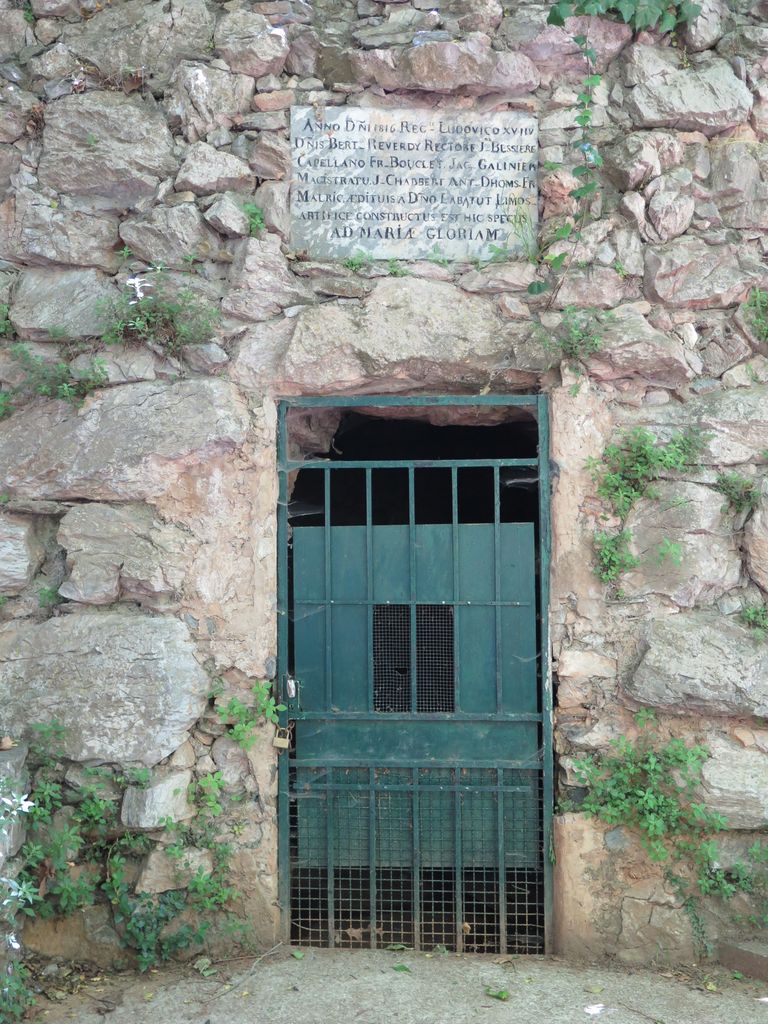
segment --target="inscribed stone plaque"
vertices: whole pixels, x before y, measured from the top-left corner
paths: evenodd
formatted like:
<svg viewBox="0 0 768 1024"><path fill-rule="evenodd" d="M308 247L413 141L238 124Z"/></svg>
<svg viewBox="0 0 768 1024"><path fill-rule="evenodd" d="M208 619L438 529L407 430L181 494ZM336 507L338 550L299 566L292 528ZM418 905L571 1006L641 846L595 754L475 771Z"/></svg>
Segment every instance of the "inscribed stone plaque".
<svg viewBox="0 0 768 1024"><path fill-rule="evenodd" d="M362 253L376 259L415 259L430 256L458 260L492 256L498 249L524 254L527 240L535 240L537 213L537 120L525 113L505 112L486 115L425 110L385 110L344 107L326 107L321 120L313 107L293 107L291 119L293 166L291 197L292 245L297 250L306 250L312 257L341 259Z"/></svg>

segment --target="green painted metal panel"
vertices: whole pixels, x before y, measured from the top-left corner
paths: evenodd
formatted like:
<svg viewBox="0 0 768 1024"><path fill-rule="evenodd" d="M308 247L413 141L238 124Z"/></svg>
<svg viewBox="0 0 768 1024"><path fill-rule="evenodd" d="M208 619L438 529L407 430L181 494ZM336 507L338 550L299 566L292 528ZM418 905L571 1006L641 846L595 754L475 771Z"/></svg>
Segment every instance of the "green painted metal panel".
<svg viewBox="0 0 768 1024"><path fill-rule="evenodd" d="M373 602L382 604L389 603L394 604L407 603L410 597L410 540L408 527L392 526L373 526L372 531Z"/></svg>
<svg viewBox="0 0 768 1024"><path fill-rule="evenodd" d="M539 705L538 682L538 663L534 604L524 607L502 607L501 612L501 639L503 710L509 712L537 711Z"/></svg>
<svg viewBox="0 0 768 1024"><path fill-rule="evenodd" d="M381 715L365 719L319 718L296 720L297 763L325 765L333 764L386 765L445 763L500 766L520 763L539 764L538 724L534 722L446 718L430 719L415 715L408 723Z"/></svg>
<svg viewBox="0 0 768 1024"><path fill-rule="evenodd" d="M368 709L367 688L368 656L368 619L367 608L362 605L334 605L331 612L332 632L332 664L333 668L332 693L332 710L363 711Z"/></svg>
<svg viewBox="0 0 768 1024"><path fill-rule="evenodd" d="M416 602L428 604L452 603L453 597L453 528L449 525L425 525L417 524L414 533L416 583L415 588Z"/></svg>
<svg viewBox="0 0 768 1024"><path fill-rule="evenodd" d="M326 645L326 623L325 606L320 604L297 604L295 608L294 633L295 641L295 675L301 682L299 697L300 706L303 711L316 711L327 710L325 691L325 659L318 656L318 651L324 652Z"/></svg>
<svg viewBox="0 0 768 1024"><path fill-rule="evenodd" d="M491 713L496 711L495 609L491 606L478 604L459 607L457 611L458 649L459 670L458 675L459 705L462 711L473 713ZM478 575L482 575L482 567L478 567Z"/></svg>
<svg viewBox="0 0 768 1024"><path fill-rule="evenodd" d="M534 523L511 524L501 523L500 528L501 550L501 586L500 599L504 601L522 601L535 608L536 590Z"/></svg>
<svg viewBox="0 0 768 1024"><path fill-rule="evenodd" d="M330 575L331 583L331 599L336 603L359 601L366 601L366 544L365 527L332 527L330 531L331 555ZM299 557L304 533L323 533L322 529L298 529L296 533L297 547L297 557Z"/></svg>
<svg viewBox="0 0 768 1024"><path fill-rule="evenodd" d="M493 527L489 525L465 525L458 532L458 546L459 568L458 579L459 591L464 599L473 602L488 602L494 600L494 536Z"/></svg>

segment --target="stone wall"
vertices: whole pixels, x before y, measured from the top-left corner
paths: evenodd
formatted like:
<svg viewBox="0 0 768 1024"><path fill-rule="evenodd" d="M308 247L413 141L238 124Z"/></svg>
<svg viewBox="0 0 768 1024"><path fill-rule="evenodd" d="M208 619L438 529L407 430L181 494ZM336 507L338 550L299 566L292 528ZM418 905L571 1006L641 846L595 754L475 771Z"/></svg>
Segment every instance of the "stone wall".
<svg viewBox="0 0 768 1024"><path fill-rule="evenodd" d="M704 798L731 821L734 849L768 825L767 655L737 618L768 589L768 512L733 515L713 486L719 470L739 471L761 487L768 455L768 352L743 309L751 288L765 286L768 215L768 9L765 3L711 0L677 43L605 19L575 19L565 30L545 25L549 4L492 0L317 0L195 0L96 2L0 0L0 302L9 306L0 355L0 383L18 389L24 377L10 346L20 340L44 364L66 363L70 380L82 379L96 354L107 378L79 404L15 394L13 411L0 422L0 595L0 733L21 734L29 721L57 719L67 726L65 755L73 765L103 763L151 768L150 789L125 796L121 816L151 831L160 813L192 814L172 796L194 778L222 769L230 794L247 796L226 819L235 844L234 875L259 941L269 944L277 930L275 762L267 730L246 758L227 739L215 706L275 673L275 396L286 394L501 392L542 388L551 394L554 546L551 617L557 689L556 738L562 784L569 790L574 758L635 732L634 709L655 707L663 734L707 741ZM540 215L544 236L574 212L574 104L585 69L572 34L587 32L604 79L596 92L594 134L605 157L602 186L552 311L526 288L542 269L520 261L474 268L416 260L401 278L375 262L355 271L306 259L289 246L289 107L294 104L527 111L540 118ZM613 952L630 961L691 955L691 930L678 899L631 837L574 814L557 819L558 941L563 952ZM659 499L639 501L630 523L639 562L617 601L593 573L593 535L607 514L584 463L622 430L638 425L663 438L688 425L706 430L705 452L697 470L659 485ZM185 287L222 317L210 335L178 350L124 343L101 349L105 310L160 262L172 292ZM542 346L534 321L556 331L560 310L574 304L611 312L599 322L603 343L578 378ZM70 934L112 950L110 928L86 917ZM670 535L682 545L681 563L652 557ZM251 235L247 203L262 208L266 230ZM211 699L214 677L224 681L224 693ZM50 933L28 939L51 949Z"/></svg>

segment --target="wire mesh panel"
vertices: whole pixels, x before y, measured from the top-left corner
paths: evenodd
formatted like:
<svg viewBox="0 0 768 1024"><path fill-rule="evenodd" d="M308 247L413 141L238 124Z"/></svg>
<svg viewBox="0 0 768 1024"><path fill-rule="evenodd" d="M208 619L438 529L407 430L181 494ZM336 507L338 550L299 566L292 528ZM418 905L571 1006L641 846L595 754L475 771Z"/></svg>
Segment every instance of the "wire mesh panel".
<svg viewBox="0 0 768 1024"><path fill-rule="evenodd" d="M543 951L543 858L540 810L540 776L535 770L434 768L369 769L295 767L291 787L291 939L302 944L351 948L386 946L395 943L425 949L441 948L482 953Z"/></svg>
<svg viewBox="0 0 768 1024"><path fill-rule="evenodd" d="M416 606L417 656L417 712L453 712L455 700L454 629L454 608L449 605L422 605Z"/></svg>
<svg viewBox="0 0 768 1024"><path fill-rule="evenodd" d="M410 610L407 605L376 605L373 609L373 676L374 710L384 712L404 712L411 710L411 639Z"/></svg>

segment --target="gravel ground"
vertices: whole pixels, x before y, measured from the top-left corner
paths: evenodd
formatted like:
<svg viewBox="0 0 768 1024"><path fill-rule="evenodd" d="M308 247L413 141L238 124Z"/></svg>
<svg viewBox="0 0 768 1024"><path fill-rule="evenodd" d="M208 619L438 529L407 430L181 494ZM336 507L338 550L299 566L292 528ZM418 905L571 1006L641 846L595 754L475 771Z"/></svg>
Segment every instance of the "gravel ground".
<svg viewBox="0 0 768 1024"><path fill-rule="evenodd" d="M216 974L206 979L189 967L145 974L88 975L80 991L54 1003L41 994L35 1018L50 1024L102 1024L318 1024L501 1024L584 1024L593 1020L610 1024L768 1024L768 985L735 979L726 969L705 967L685 972L617 969L603 965L576 965L553 958L460 956L406 952L345 952L310 950L292 952L282 947L254 962L226 962L216 965Z"/></svg>

